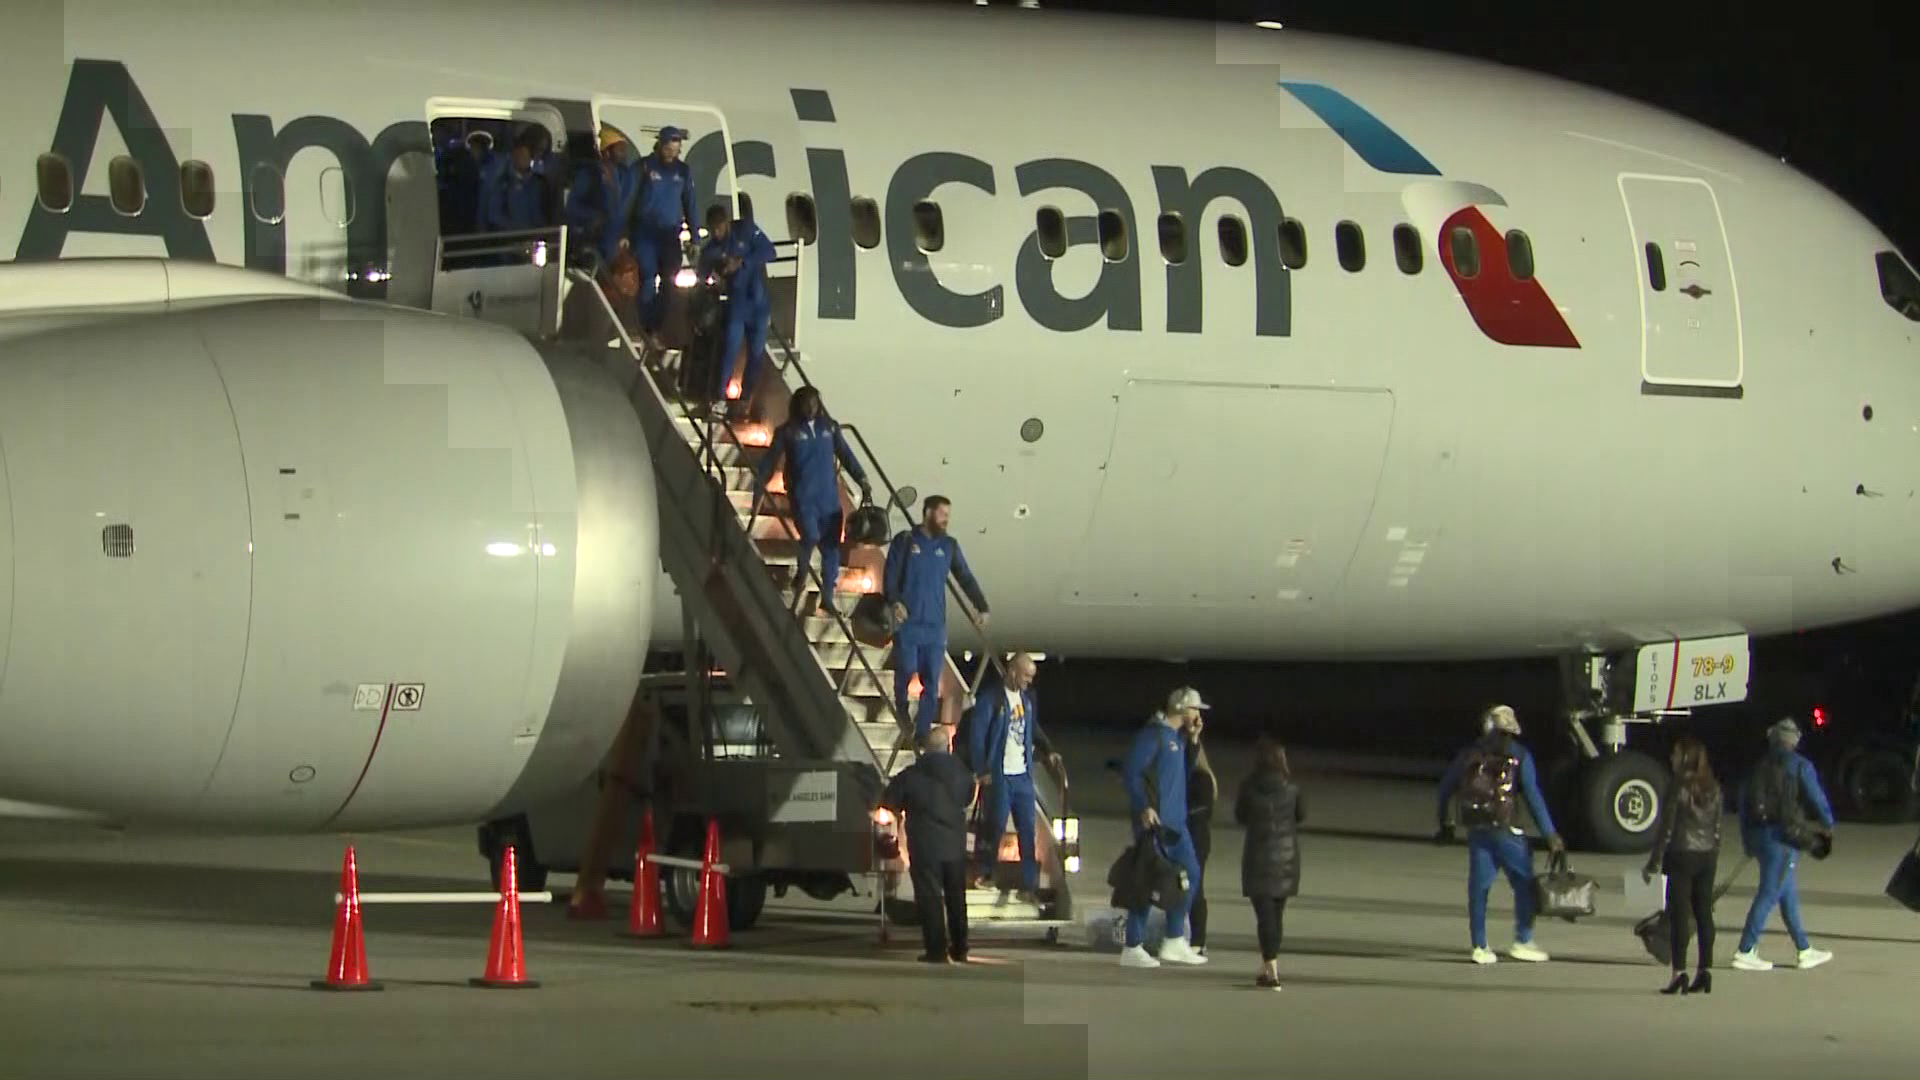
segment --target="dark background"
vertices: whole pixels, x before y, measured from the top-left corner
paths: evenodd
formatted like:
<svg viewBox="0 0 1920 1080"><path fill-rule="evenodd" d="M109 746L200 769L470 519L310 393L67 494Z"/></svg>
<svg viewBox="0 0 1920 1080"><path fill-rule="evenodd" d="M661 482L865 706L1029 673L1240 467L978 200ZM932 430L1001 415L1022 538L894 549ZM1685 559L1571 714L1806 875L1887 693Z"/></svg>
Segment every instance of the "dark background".
<svg viewBox="0 0 1920 1080"><path fill-rule="evenodd" d="M1770 9L1747 3L1583 4L1504 0L1235 0L1170 3L1159 0L1040 0L1044 9L1166 15L1246 23L1271 18L1287 27L1420 46L1541 71L1638 99L1724 131L1780 157L1854 204L1909 253L1920 250L1920 201L1914 194L1920 148L1920 63L1899 59L1914 50L1920 17L1903 7L1793 4ZM1297 744L1425 756L1449 751L1471 735L1478 711L1491 701L1507 701L1540 726L1556 706L1558 676L1553 661L1442 665L1268 665L1082 661L1043 664L1044 718L1054 723L1127 726L1140 722L1170 687L1189 680L1217 702L1211 730L1221 733L1269 730ZM1709 710L1672 727L1692 727L1713 743L1758 746L1759 730L1783 713L1824 705L1838 726L1895 722L1916 674L1910 647L1920 620L1912 615L1755 643L1751 701ZM1782 243L1791 241L1791 222L1782 221ZM951 4L967 0L907 0Z"/></svg>

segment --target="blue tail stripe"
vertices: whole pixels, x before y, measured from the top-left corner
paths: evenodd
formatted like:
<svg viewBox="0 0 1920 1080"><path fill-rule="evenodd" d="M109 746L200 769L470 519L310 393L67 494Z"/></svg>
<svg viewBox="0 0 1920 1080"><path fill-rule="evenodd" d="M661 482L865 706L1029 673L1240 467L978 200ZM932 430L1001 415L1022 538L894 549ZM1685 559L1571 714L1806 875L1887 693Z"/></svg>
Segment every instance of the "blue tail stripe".
<svg viewBox="0 0 1920 1080"><path fill-rule="evenodd" d="M1440 176L1441 172L1402 137L1370 112L1338 91L1317 83L1283 81L1278 84L1294 96L1340 136L1370 166L1385 173Z"/></svg>

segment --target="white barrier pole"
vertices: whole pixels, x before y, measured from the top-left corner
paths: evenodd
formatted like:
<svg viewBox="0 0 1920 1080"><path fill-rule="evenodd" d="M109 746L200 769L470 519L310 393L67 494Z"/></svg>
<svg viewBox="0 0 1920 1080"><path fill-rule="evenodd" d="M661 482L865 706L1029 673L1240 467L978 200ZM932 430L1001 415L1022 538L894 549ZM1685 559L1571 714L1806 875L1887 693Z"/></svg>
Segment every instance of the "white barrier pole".
<svg viewBox="0 0 1920 1080"><path fill-rule="evenodd" d="M731 874L727 864L716 864L710 867L701 860L664 855L652 854L647 857L648 861L661 865L694 870L705 870L710 869L724 876Z"/></svg>
<svg viewBox="0 0 1920 1080"><path fill-rule="evenodd" d="M358 898L361 904L497 903L504 895L498 892L452 893L372 893L362 892ZM516 895L520 903L550 903L554 897L551 891L536 892L521 892ZM336 892L335 897L336 904L345 900L344 894Z"/></svg>

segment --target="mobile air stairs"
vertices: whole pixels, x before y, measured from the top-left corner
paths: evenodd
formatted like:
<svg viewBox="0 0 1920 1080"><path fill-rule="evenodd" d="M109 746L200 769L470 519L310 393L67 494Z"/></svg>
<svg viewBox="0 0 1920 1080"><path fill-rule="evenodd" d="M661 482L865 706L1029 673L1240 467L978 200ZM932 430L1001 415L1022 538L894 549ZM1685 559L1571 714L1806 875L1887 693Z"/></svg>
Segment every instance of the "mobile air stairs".
<svg viewBox="0 0 1920 1080"><path fill-rule="evenodd" d="M894 699L890 636L881 621L859 617L879 601L862 598L883 591L884 544L918 520L855 424L841 427L884 503L885 529L851 546L830 607L819 603L824 589L816 559L796 586L798 530L786 516L779 473L771 475L766 505L756 505L754 472L795 385L811 385L791 339L802 249L788 241L770 272L775 311L766 374L756 395L764 418L754 424L712 416L703 386L682 388L676 376L692 340L687 276L668 295L668 323L648 348L638 344L607 294L586 270L544 265L528 268L565 275L564 301L555 305L543 347L587 349L621 382L646 434L658 491L660 556L683 604L689 682L711 681L715 664L754 707L760 753L739 754L739 742L695 721L682 762L650 761L648 767L674 772L668 832L683 833L699 816L721 820L726 861L748 890L793 882L818 897L821 875L874 876L883 924L916 922L900 824L876 806L886 781L915 760L911 716L901 716ZM1015 897L1019 869L1015 835L1003 833L999 880L969 892L975 934L991 937L993 928L1045 929L1051 941L1074 918L1069 876L1079 870L1078 820L1067 814L1068 777L1041 762L1035 776L1041 886L1036 905ZM948 591L966 622L968 656L980 658L970 680L949 655L942 687L941 722L955 725L991 666L1004 674L1005 659L951 578ZM663 812L658 787L651 789L656 821ZM856 504L841 487L848 522Z"/></svg>

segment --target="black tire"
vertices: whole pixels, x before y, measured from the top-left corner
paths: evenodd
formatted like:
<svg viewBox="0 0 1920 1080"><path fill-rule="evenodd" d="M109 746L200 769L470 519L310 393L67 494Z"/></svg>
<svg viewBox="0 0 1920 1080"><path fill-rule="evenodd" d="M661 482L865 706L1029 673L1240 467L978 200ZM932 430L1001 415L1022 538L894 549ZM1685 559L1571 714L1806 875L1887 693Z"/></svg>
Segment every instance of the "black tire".
<svg viewBox="0 0 1920 1080"><path fill-rule="evenodd" d="M490 881L494 890L499 891L502 884L505 852L509 844L515 848L517 885L520 892L537 892L546 890L549 871L536 858L524 818L517 818L509 821L496 823L492 848L488 854Z"/></svg>
<svg viewBox="0 0 1920 1080"><path fill-rule="evenodd" d="M1661 801L1668 779L1666 768L1649 756L1630 749L1604 756L1588 765L1584 788L1582 823L1590 845L1599 851L1618 853L1646 852L1652 848Z"/></svg>
<svg viewBox="0 0 1920 1080"><path fill-rule="evenodd" d="M1869 822L1894 823L1906 821L1911 817L1915 805L1911 779L1911 760L1898 752L1882 747L1870 747L1844 756L1837 767L1841 802L1850 815Z"/></svg>
<svg viewBox="0 0 1920 1080"><path fill-rule="evenodd" d="M729 925L730 931L745 931L753 928L764 910L768 895L768 886L765 878L759 873L738 878L731 878L726 882Z"/></svg>

